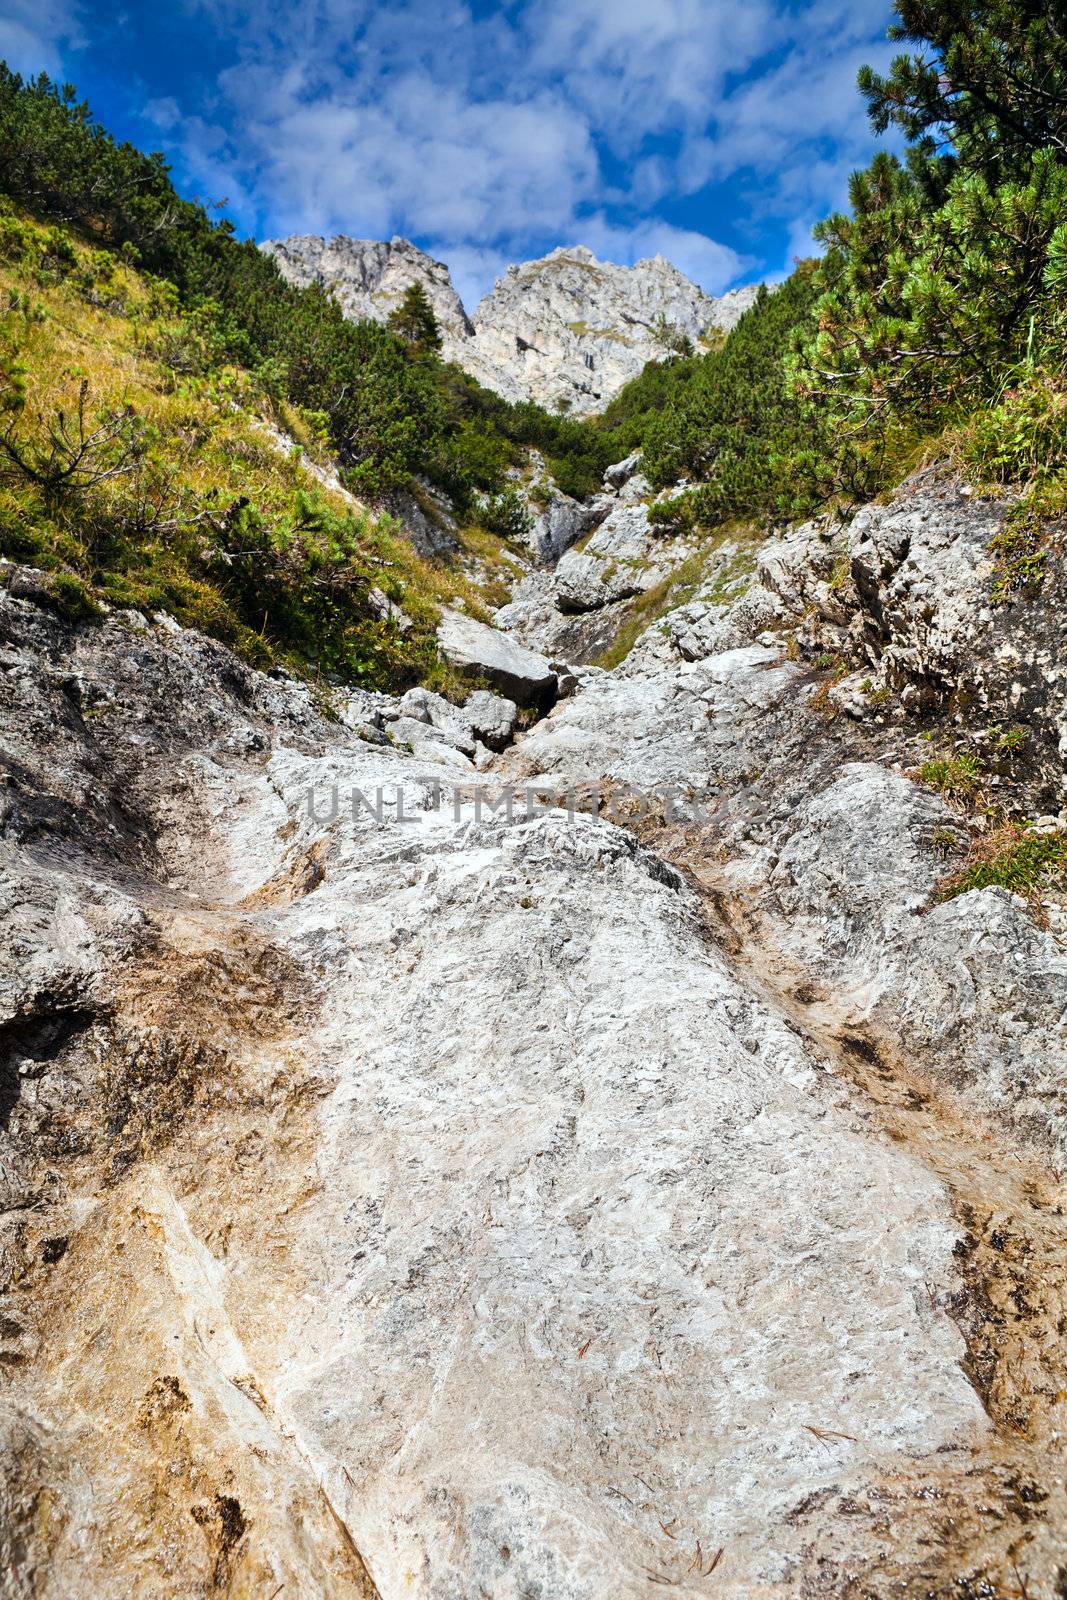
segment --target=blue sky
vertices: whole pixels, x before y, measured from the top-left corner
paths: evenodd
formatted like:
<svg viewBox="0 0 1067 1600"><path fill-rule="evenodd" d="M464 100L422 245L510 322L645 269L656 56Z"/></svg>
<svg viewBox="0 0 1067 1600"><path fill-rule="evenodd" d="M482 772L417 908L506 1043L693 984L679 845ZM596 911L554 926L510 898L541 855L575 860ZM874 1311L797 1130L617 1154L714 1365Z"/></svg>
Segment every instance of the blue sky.
<svg viewBox="0 0 1067 1600"><path fill-rule="evenodd" d="M786 271L795 255L809 252L811 224L844 200L847 177L875 149L854 80L860 63L886 64L889 0L436 0L170 0L124 7L92 0L0 0L0 54L23 73L41 70L75 83L111 131L167 155L182 191L225 204L240 232L262 239L295 231L383 238L400 233L448 262L469 307L508 263L576 242L623 264L660 251L711 292Z"/></svg>

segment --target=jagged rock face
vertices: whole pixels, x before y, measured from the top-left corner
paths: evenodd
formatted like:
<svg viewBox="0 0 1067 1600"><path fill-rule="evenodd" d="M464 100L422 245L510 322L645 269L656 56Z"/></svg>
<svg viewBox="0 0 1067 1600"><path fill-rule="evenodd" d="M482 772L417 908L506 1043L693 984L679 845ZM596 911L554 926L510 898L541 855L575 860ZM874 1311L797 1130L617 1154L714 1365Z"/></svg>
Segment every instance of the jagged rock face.
<svg viewBox="0 0 1067 1600"><path fill-rule="evenodd" d="M765 548L760 557L761 584L781 615L803 615L803 637L814 648L840 653L860 665L856 683L843 686L853 714L864 714L863 698L848 691L865 684L868 714L870 693L891 695L913 714L949 710L960 724L1024 733L1029 767L1043 779L1046 804L1058 808L1067 798L1067 569L1061 545L1050 541L1041 593L992 599L995 565L990 545L1011 509L1009 500L977 495L956 473L934 465L913 475L887 503L864 507L843 531L831 522L806 523Z"/></svg>
<svg viewBox="0 0 1067 1600"><path fill-rule="evenodd" d="M267 241L261 247L274 258L286 280L302 288L316 283L333 294L350 319L384 321L401 300L406 289L416 282L423 285L445 339L451 344L468 339L473 331L452 282L448 268L399 236L387 241L361 240L339 235L327 240L319 235L293 235L283 240Z"/></svg>
<svg viewBox="0 0 1067 1600"><path fill-rule="evenodd" d="M667 339L684 335L695 344L710 330L729 330L756 298L756 288L734 290L719 299L708 296L660 255L628 268L599 261L588 248L558 248L543 259L511 267L473 314L475 338L459 359L480 381L513 399L532 399L549 408L586 414L598 411L649 362L669 354Z"/></svg>
<svg viewBox="0 0 1067 1600"><path fill-rule="evenodd" d="M566 500L550 504L544 516L558 519L548 525L566 531L567 545L556 549L554 570L533 572L514 587L511 601L496 612L493 624L531 648L581 664L588 663L611 644L626 613L625 602L658 587L693 555L697 545L694 536L675 536L651 522L650 509L655 497L646 479L637 471L638 455L607 469L603 491L581 506ZM542 535L543 523L534 521L536 551L545 562L553 559L551 540ZM578 549L571 547L583 532L590 535Z"/></svg>
<svg viewBox="0 0 1067 1600"><path fill-rule="evenodd" d="M739 288L719 297L708 296L660 254L628 268L600 261L584 246L556 249L542 259L510 267L469 319L452 284L448 268L400 237L386 242L298 235L263 244L288 280L302 286L317 282L334 293L349 316L384 321L411 282L422 282L439 321L445 356L510 400L533 400L549 408L589 414L599 410L651 360L666 357L672 340L684 336L696 344L713 330L728 331L756 299L756 287Z"/></svg>
<svg viewBox="0 0 1067 1600"><path fill-rule="evenodd" d="M587 529L595 524L601 514L596 506L581 502L557 492L553 494L547 506L532 509L529 542L532 551L540 562L553 565Z"/></svg>

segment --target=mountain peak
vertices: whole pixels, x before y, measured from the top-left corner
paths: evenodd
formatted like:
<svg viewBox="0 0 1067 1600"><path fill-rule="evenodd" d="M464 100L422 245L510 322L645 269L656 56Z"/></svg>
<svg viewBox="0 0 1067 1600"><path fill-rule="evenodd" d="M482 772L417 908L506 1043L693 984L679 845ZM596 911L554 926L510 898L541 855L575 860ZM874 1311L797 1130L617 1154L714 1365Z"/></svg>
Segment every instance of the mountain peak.
<svg viewBox="0 0 1067 1600"><path fill-rule="evenodd" d="M444 356L511 401L533 400L549 408L589 414L599 411L651 360L664 358L685 338L695 346L713 329L729 330L755 298L756 286L734 290L721 297L709 296L660 253L629 266L603 261L585 244L560 245L540 258L510 265L469 317L445 265L399 235L383 241L296 235L263 244L288 280L302 286L315 281L334 294L349 317L384 321L413 281L422 283L441 328Z"/></svg>

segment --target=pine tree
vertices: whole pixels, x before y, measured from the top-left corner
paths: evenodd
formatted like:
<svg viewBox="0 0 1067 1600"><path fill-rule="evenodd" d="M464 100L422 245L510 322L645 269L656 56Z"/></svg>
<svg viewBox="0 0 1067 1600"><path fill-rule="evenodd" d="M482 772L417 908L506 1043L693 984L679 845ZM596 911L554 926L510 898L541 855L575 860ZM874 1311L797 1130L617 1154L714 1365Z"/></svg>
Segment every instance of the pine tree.
<svg viewBox="0 0 1067 1600"><path fill-rule="evenodd" d="M865 66L858 79L874 127L879 133L896 124L914 144L913 163L944 179L954 170L978 173L997 184L1022 173L1035 152L1048 149L1067 162L1067 13L1061 0L896 0L898 21L889 28L889 38L920 47L916 53L898 55L885 77Z"/></svg>
<svg viewBox="0 0 1067 1600"><path fill-rule="evenodd" d="M388 324L391 331L406 342L413 350L421 354L440 351L442 341L436 317L422 284L416 280L407 287L400 302L389 315Z"/></svg>
<svg viewBox="0 0 1067 1600"><path fill-rule="evenodd" d="M827 249L819 272L818 333L808 337L792 369L798 394L828 407L866 441L898 423L933 428L1003 390L1003 374L1024 358L1062 357L1062 323L1055 294L1067 196L1067 26L1062 0L896 0L897 17L889 35L922 46L919 54L898 56L884 78L864 67L858 81L877 132L896 124L915 140L903 162L884 152L850 183L851 212L832 216L815 230Z"/></svg>

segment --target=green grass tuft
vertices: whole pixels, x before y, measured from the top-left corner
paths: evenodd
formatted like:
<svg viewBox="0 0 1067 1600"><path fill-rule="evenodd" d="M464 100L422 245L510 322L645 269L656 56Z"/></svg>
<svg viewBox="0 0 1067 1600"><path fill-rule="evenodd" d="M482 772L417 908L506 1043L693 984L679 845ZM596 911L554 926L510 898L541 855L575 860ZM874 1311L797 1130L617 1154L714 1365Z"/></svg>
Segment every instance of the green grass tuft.
<svg viewBox="0 0 1067 1600"><path fill-rule="evenodd" d="M946 796L958 799L972 799L982 786L982 773L977 758L971 753L965 752L954 757L932 759L921 766L918 771L920 781Z"/></svg>
<svg viewBox="0 0 1067 1600"><path fill-rule="evenodd" d="M1039 834L1020 824L1008 824L995 833L977 842L972 852L976 859L942 884L939 897L949 899L969 891L992 887L1001 887L1026 897L1034 896L1042 887L1067 875L1067 831Z"/></svg>

